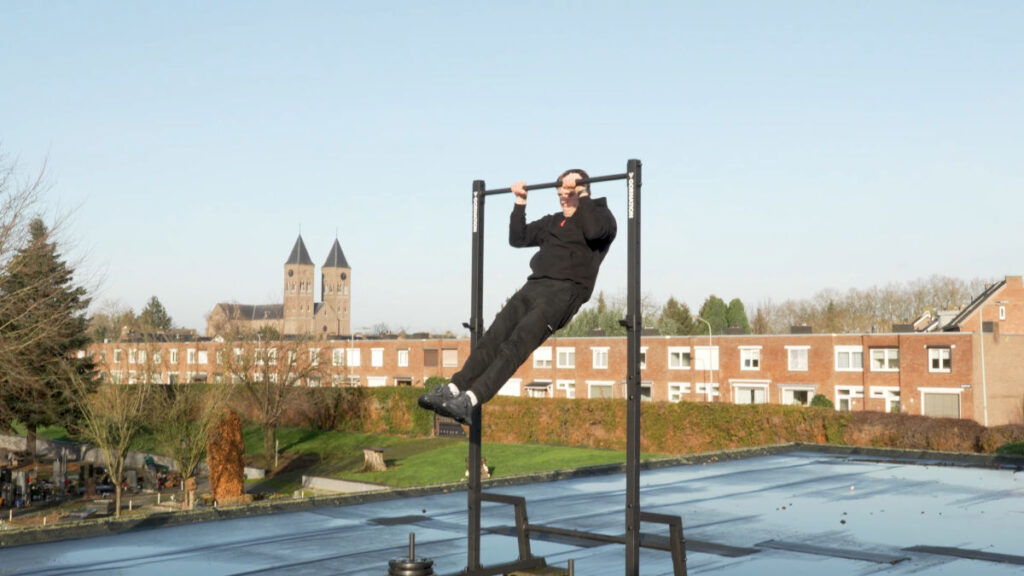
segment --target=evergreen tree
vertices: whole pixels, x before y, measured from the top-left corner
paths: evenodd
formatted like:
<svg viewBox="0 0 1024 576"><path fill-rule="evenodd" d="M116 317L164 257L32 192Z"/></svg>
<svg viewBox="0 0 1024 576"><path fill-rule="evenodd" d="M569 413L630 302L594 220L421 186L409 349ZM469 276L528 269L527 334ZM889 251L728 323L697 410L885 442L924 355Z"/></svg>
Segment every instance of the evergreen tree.
<svg viewBox="0 0 1024 576"><path fill-rule="evenodd" d="M157 332L165 332L173 329L173 323L171 318L162 304L156 296L152 296L139 316L138 320L141 328L146 331Z"/></svg>
<svg viewBox="0 0 1024 576"><path fill-rule="evenodd" d="M661 335L687 335L695 333L698 329L698 323L694 319L689 308L685 303L681 303L674 299L674 297L670 297L661 310L656 325Z"/></svg>
<svg viewBox="0 0 1024 576"><path fill-rule="evenodd" d="M709 323L714 334L722 334L728 325L728 307L722 299L712 294L705 301L700 309L699 316ZM702 324L696 332L702 333L702 329L707 330Z"/></svg>
<svg viewBox="0 0 1024 576"><path fill-rule="evenodd" d="M73 388L70 384L75 379L88 383L91 390L95 376L94 366L91 357L75 357L89 342L85 312L90 301L84 288L74 285L73 270L61 258L47 228L41 219L36 218L29 223L29 239L6 264L0 278L0 294L13 305L5 307L5 317L0 320L0 331L4 332L4 342L10 342L15 334L19 343L14 351L6 355L8 362L0 395L0 400L19 422L25 425L29 433L29 450L34 451L36 430L41 426L73 423L77 413L68 395Z"/></svg>
<svg viewBox="0 0 1024 576"><path fill-rule="evenodd" d="M739 328L745 334L749 334L751 330L745 308L741 300L737 298L735 298L729 302L726 315L727 327L734 328Z"/></svg>

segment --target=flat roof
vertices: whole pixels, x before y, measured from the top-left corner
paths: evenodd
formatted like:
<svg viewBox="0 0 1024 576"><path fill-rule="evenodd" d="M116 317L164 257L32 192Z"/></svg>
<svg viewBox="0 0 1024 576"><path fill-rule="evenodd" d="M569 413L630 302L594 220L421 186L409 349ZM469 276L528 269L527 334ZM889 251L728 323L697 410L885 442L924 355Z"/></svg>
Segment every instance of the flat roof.
<svg viewBox="0 0 1024 576"><path fill-rule="evenodd" d="M641 473L641 502L643 511L683 516L689 573L723 575L876 574L1011 575L1024 573L1024 474L1019 467L983 468L944 461L806 451L792 452L648 470ZM438 575L463 571L466 560L466 492L457 491L358 504L144 530L113 535L0 549L0 570L8 575L117 574L259 575L386 574L389 559L407 555L408 533L416 533L417 555L433 558ZM526 497L530 522L609 535L624 534L625 475L620 473L487 489L487 492ZM591 576L624 575L624 546L538 534L532 541L533 554L545 557L549 565L564 566L573 558L577 574ZM481 554L484 565L513 561L518 553L511 506L484 503ZM669 553L642 548L639 562L642 575L673 574ZM665 526L644 524L644 532L667 536Z"/></svg>

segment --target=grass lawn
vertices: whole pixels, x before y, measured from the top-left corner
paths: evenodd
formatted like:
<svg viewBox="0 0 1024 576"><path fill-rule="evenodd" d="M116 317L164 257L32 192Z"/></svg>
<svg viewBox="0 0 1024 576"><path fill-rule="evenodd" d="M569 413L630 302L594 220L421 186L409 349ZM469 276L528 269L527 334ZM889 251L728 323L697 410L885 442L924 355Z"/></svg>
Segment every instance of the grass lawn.
<svg viewBox="0 0 1024 576"><path fill-rule="evenodd" d="M464 439L428 438L412 438L336 432L316 432L307 430L283 428L278 433L281 456L280 468L276 475L259 484L259 491L288 493L300 488L302 474L401 487L457 482L465 477L468 442ZM483 443L482 451L495 478L597 465L625 462L625 452L538 445L512 445ZM369 447L382 448L389 469L384 472L362 472L363 460L362 449ZM255 455L261 452L262 437L260 429L246 426L245 432L246 454Z"/></svg>

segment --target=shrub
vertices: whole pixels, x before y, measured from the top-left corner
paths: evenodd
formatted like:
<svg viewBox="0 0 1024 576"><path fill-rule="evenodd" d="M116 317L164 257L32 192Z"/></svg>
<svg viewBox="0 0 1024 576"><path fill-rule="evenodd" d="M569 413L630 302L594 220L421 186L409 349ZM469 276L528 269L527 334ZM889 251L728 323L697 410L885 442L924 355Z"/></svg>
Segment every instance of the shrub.
<svg viewBox="0 0 1024 576"><path fill-rule="evenodd" d="M814 407L827 408L834 409L834 403L822 394L816 394L812 399L810 406Z"/></svg>

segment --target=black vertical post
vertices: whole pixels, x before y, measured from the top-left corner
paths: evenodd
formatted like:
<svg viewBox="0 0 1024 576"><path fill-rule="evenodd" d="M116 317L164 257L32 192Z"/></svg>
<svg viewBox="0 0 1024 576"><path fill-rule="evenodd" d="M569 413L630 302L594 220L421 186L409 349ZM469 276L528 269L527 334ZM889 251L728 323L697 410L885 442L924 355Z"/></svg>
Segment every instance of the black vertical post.
<svg viewBox="0 0 1024 576"><path fill-rule="evenodd" d="M640 268L640 222L641 162L635 158L627 161L627 216L628 220L627 287L627 381L626 386L627 398L626 547L625 576L639 576L640 522L640 503L639 499L640 465L641 403L640 343L643 326L641 303Z"/></svg>
<svg viewBox="0 0 1024 576"><path fill-rule="evenodd" d="M471 317L470 315L471 351L475 348L483 333L483 301L484 223L485 181L476 179L473 183L472 212ZM467 570L480 568L481 487L481 442L482 412L479 406L474 410L473 423L469 430L468 483L468 527Z"/></svg>

